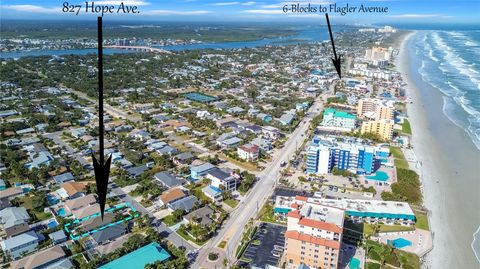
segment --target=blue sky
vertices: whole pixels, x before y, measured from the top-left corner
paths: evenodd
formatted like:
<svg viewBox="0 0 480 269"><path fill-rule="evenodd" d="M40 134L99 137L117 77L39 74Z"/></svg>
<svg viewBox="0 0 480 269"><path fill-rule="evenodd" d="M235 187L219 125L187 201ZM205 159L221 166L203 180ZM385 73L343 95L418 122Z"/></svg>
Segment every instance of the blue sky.
<svg viewBox="0 0 480 269"><path fill-rule="evenodd" d="M307 14L282 13L282 7L286 4L299 3L304 6L310 3L315 6L328 6L335 3L339 6L345 6L348 2L349 6L361 6L388 7L388 14L362 14L356 13L343 16L329 12L330 17L337 23L351 23L368 24L385 22L408 23L469 23L480 24L480 0L470 0L451 1L443 0L367 0L363 1L357 0L348 1L310 0L287 1L269 0L242 1L227 0L125 0L124 4L134 4L138 6L141 14L131 15L108 14L104 17L115 20L190 21L239 21L243 22L256 21L313 21L324 18L323 13ZM84 19L98 15L83 14L77 16L61 11L65 1L49 0L2 0L0 6L0 16L4 19L60 19L65 20ZM98 5L118 5L121 1L105 0L93 1ZM85 5L85 1L69 0L69 4L80 4Z"/></svg>

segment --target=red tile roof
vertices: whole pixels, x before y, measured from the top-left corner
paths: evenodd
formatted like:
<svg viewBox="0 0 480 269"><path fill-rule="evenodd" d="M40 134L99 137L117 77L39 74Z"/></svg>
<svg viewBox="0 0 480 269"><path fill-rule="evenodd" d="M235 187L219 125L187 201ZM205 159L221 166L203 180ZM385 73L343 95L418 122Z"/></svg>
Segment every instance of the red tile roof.
<svg viewBox="0 0 480 269"><path fill-rule="evenodd" d="M285 237L291 239L308 242L309 243L316 244L329 247L336 249L340 249L340 243L339 241L327 240L328 239L314 237L306 234L300 233L297 231L288 231L285 233Z"/></svg>
<svg viewBox="0 0 480 269"><path fill-rule="evenodd" d="M332 223L325 222L311 219L307 218L301 218L299 221L299 225L307 226L319 229L333 232L338 233L342 233L343 231L344 230L340 227Z"/></svg>

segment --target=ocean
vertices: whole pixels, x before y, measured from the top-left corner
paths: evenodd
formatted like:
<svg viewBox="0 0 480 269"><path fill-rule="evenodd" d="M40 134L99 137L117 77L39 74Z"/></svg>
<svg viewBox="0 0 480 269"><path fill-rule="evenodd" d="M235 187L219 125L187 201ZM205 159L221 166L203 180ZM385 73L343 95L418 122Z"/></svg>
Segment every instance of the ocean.
<svg viewBox="0 0 480 269"><path fill-rule="evenodd" d="M423 80L442 93L444 101L443 108L443 113L454 123L465 131L476 146L480 150L480 30L473 30L471 31L420 31L413 38L414 48L414 52L421 61L418 72L420 73Z"/></svg>

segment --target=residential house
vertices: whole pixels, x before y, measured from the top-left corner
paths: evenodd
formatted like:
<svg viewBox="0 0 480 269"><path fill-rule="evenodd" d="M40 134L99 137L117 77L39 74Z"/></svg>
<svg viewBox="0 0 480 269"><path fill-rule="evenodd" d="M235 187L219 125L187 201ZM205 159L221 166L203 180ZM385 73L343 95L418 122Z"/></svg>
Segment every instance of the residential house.
<svg viewBox="0 0 480 269"><path fill-rule="evenodd" d="M256 161L259 157L260 153L260 149L258 146L251 144L246 144L237 148L237 153L240 158L244 160L251 161Z"/></svg>
<svg viewBox="0 0 480 269"><path fill-rule="evenodd" d="M236 191L237 179L228 173L220 169L215 167L207 172L206 177L207 178L211 180L211 185L218 188L222 188L219 186L223 186L223 188L227 191Z"/></svg>
<svg viewBox="0 0 480 269"><path fill-rule="evenodd" d="M60 244L67 241L67 239L68 239L63 230L64 229L62 229L55 232L48 234L48 236L52 241L55 244Z"/></svg>
<svg viewBox="0 0 480 269"><path fill-rule="evenodd" d="M170 173L166 171L161 171L163 172L159 172L154 175L154 178L164 186L168 188L171 188L182 185L185 182L182 180L177 178Z"/></svg>
<svg viewBox="0 0 480 269"><path fill-rule="evenodd" d="M66 173L54 176L53 178L54 180L57 184L61 184L66 182L74 180L74 177L72 173L68 172L69 173Z"/></svg>
<svg viewBox="0 0 480 269"><path fill-rule="evenodd" d="M274 140L278 139L284 136L277 128L270 126L264 126L262 129L262 133L267 136L273 139Z"/></svg>
<svg viewBox="0 0 480 269"><path fill-rule="evenodd" d="M202 192L210 199L215 202L221 202L223 198L222 191L222 190L218 188L211 185L205 186L207 187L202 188Z"/></svg>
<svg viewBox="0 0 480 269"><path fill-rule="evenodd" d="M195 196L191 195L190 195L175 201L168 204L168 208L172 211L179 209L180 209L186 212L190 212L197 202L198 200Z"/></svg>
<svg viewBox="0 0 480 269"><path fill-rule="evenodd" d="M215 215L215 211L212 209L207 205L205 206L200 208L196 210L191 212L183 217L183 220L188 223L204 225L202 226L208 226L214 223Z"/></svg>
<svg viewBox="0 0 480 269"><path fill-rule="evenodd" d="M142 165L142 166L133 167L129 168L126 170L129 175L134 178L138 178L141 175L146 171L149 169L146 165Z"/></svg>
<svg viewBox="0 0 480 269"><path fill-rule="evenodd" d="M183 198L187 196L187 195L182 189L178 188L173 188L171 189L166 191L162 193L159 198L161 205L167 205L170 203L174 202Z"/></svg>
<svg viewBox="0 0 480 269"><path fill-rule="evenodd" d="M97 203L96 199L94 195L90 194L88 195L67 201L64 203L64 207L67 212L68 213L72 214L79 211L80 210L87 207L91 207Z"/></svg>
<svg viewBox="0 0 480 269"><path fill-rule="evenodd" d="M255 137L251 142L251 144L255 145L259 147L261 151L267 152L273 149L273 146L271 141L270 140L259 137Z"/></svg>
<svg viewBox="0 0 480 269"><path fill-rule="evenodd" d="M174 164L179 165L187 164L191 163L191 161L195 159L195 156L190 152L184 152L179 154L178 154L173 157L172 159L174 163Z"/></svg>
<svg viewBox="0 0 480 269"><path fill-rule="evenodd" d="M86 188L86 186L84 183L76 182L67 182L62 185L62 187L67 195L69 199L74 199L83 196Z"/></svg>
<svg viewBox="0 0 480 269"><path fill-rule="evenodd" d="M223 148L229 149L236 148L243 140L237 137L233 137L224 140L220 142L219 141L219 145Z"/></svg>
<svg viewBox="0 0 480 269"><path fill-rule="evenodd" d="M27 211L24 207L8 207L0 211L0 224L5 232L7 237L16 236L14 235L20 234L29 230L28 221L31 219Z"/></svg>
<svg viewBox="0 0 480 269"><path fill-rule="evenodd" d="M11 187L4 190L0 191L0 200L6 199L10 201L15 198L24 195L24 192L22 188L20 187Z"/></svg>
<svg viewBox="0 0 480 269"><path fill-rule="evenodd" d="M191 165L190 168L191 174L190 172L190 177L195 180L199 180L204 178L208 172L209 171L217 167L213 165L212 164L207 162L199 165Z"/></svg>
<svg viewBox="0 0 480 269"><path fill-rule="evenodd" d="M3 252L15 259L19 258L23 254L32 252L36 250L38 243L44 239L42 235L38 234L34 231L30 231L15 236L0 242L0 247L2 248Z"/></svg>
<svg viewBox="0 0 480 269"><path fill-rule="evenodd" d="M121 224L114 225L98 231L92 234L91 236L94 241L98 244L100 245L108 243L117 238L127 233L127 226L123 223L119 223Z"/></svg>
<svg viewBox="0 0 480 269"><path fill-rule="evenodd" d="M290 125L293 121L295 117L295 114L290 113L286 113L284 114L280 117L279 121L283 126Z"/></svg>
<svg viewBox="0 0 480 269"><path fill-rule="evenodd" d="M18 260L11 263L11 268L14 269L68 269L73 267L73 265L68 258L64 250L59 246L54 246L23 258Z"/></svg>
<svg viewBox="0 0 480 269"><path fill-rule="evenodd" d="M256 116L256 118L264 122L264 123L268 123L273 119L272 116L264 113L258 113Z"/></svg>

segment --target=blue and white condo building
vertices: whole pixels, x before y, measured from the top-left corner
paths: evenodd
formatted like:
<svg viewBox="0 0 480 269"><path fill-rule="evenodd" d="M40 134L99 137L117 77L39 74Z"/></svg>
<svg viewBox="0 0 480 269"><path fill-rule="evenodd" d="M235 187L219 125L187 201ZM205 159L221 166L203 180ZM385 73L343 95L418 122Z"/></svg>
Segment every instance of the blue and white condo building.
<svg viewBox="0 0 480 269"><path fill-rule="evenodd" d="M337 140L337 138L333 137L315 136L307 148L306 174L329 174L334 167L340 170L347 170L356 174L370 174L376 171L380 165L380 159L388 157L390 153L388 147L366 145L361 143L356 139L345 139L342 141Z"/></svg>

